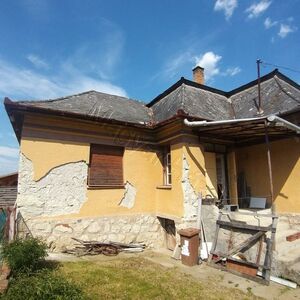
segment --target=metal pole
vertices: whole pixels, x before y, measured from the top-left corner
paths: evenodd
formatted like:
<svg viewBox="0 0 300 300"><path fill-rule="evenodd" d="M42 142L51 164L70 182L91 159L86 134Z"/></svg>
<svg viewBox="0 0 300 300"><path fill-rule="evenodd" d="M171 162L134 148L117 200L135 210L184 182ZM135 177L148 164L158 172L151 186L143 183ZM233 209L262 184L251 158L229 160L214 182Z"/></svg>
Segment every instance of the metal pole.
<svg viewBox="0 0 300 300"><path fill-rule="evenodd" d="M271 208L272 214L274 214L276 213L276 209L274 201L274 193L273 178L272 167L271 158L270 147L268 131L267 126L267 121L265 121L265 141L267 148L268 169L269 175L270 188L271 202Z"/></svg>
<svg viewBox="0 0 300 300"><path fill-rule="evenodd" d="M200 235L199 236L200 240L198 252L198 257L201 258L201 252L203 240L203 236L204 236L201 226L202 220L202 193L200 192L198 196L198 200L197 215L197 227L200 231Z"/></svg>
<svg viewBox="0 0 300 300"><path fill-rule="evenodd" d="M261 60L259 59L258 58L256 62L257 64L257 74L258 80L257 78L258 84L258 103L259 101L258 106L258 113L259 115L263 114L261 98L260 79L260 68Z"/></svg>
<svg viewBox="0 0 300 300"><path fill-rule="evenodd" d="M202 193L199 193L198 197L198 201L197 216L197 228L200 229L201 229L202 212Z"/></svg>

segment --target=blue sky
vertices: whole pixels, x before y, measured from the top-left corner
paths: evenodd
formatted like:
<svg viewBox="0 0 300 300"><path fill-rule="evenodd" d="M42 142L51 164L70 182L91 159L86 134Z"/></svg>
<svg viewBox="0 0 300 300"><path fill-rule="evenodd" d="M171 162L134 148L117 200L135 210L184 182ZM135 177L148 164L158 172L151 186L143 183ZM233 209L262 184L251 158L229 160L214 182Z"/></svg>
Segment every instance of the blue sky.
<svg viewBox="0 0 300 300"><path fill-rule="evenodd" d="M206 84L225 90L229 90L256 78L256 59L260 58L267 62L300 70L300 27L298 15L300 8L300 0L190 0L186 1L170 0L149 1L145 0L109 1L81 0L0 0L0 98L7 96L14 100L29 99L48 99L85 91L91 89L130 97L148 102L183 76L191 80L193 67L198 64L206 68ZM1 102L0 111L0 175L17 170L18 152L18 144ZM300 82L300 74L281 69L281 71L296 81ZM262 74L267 73L275 67L262 66Z"/></svg>

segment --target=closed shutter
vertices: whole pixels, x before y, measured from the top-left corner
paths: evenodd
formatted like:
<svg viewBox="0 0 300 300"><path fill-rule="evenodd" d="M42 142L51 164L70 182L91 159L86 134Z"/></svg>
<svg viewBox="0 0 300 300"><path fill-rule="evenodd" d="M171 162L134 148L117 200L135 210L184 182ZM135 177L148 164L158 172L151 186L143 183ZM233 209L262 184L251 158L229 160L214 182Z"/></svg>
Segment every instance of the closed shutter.
<svg viewBox="0 0 300 300"><path fill-rule="evenodd" d="M120 147L94 144L91 144L90 153L89 179L89 186L119 186L124 184L123 177L123 166L122 162L123 158L124 148Z"/></svg>

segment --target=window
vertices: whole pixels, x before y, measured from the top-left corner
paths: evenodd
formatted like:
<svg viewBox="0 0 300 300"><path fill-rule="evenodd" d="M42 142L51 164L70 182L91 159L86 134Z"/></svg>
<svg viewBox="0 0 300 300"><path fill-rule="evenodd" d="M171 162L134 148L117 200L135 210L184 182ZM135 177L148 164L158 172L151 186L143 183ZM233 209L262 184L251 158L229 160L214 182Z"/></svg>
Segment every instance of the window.
<svg viewBox="0 0 300 300"><path fill-rule="evenodd" d="M171 167L171 157L170 148L166 148L164 152L163 163L164 161L164 185L170 185L172 184Z"/></svg>
<svg viewBox="0 0 300 300"><path fill-rule="evenodd" d="M103 145L95 144L91 144L90 149L90 158L89 173L88 182L89 186L119 186L124 185L123 176L123 158L124 148L120 147Z"/></svg>

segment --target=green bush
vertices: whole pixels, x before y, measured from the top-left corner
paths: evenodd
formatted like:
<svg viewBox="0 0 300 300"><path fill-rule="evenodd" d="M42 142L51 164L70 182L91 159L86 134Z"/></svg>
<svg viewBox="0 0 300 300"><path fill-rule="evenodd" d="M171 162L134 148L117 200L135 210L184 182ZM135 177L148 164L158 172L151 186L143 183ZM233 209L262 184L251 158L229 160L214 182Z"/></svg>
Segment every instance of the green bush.
<svg viewBox="0 0 300 300"><path fill-rule="evenodd" d="M36 272L34 275L23 274L11 280L7 293L0 298L2 300L22 300L26 299L35 300L76 300L80 300L87 299L80 289L75 285L66 280L65 278L50 271L46 270Z"/></svg>
<svg viewBox="0 0 300 300"><path fill-rule="evenodd" d="M45 243L40 240L36 238L27 238L29 239L22 240L18 239L10 243L4 244L2 250L2 256L9 265L11 269L13 274L16 274L26 272L32 272L37 270L41 263L47 255L46 251L47 247Z"/></svg>

